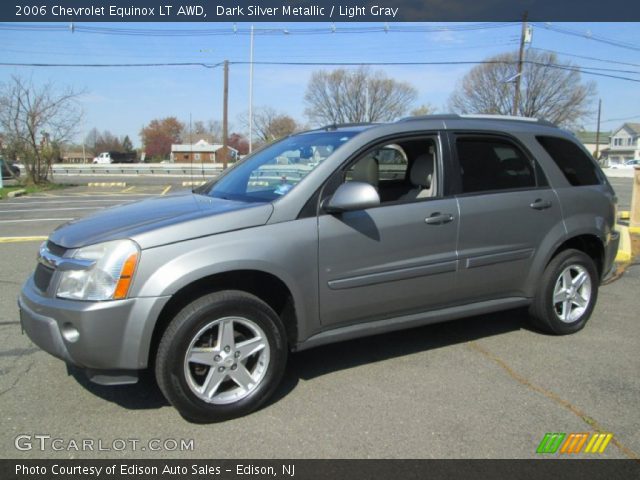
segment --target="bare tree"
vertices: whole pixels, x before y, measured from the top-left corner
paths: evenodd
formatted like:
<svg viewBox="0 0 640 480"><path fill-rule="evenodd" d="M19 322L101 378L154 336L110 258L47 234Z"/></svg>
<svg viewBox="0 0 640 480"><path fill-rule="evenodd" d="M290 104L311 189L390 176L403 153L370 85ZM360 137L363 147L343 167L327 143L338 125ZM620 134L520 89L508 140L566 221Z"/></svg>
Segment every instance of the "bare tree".
<svg viewBox="0 0 640 480"><path fill-rule="evenodd" d="M405 114L417 97L417 91L412 85L389 78L381 71L372 72L366 67L361 67L354 71L339 69L329 72L317 71L312 74L304 99L306 104L305 112L312 123L321 124L333 124L361 122L389 121Z"/></svg>
<svg viewBox="0 0 640 480"><path fill-rule="evenodd" d="M222 123L217 120L208 120L206 125L207 131L211 136L212 142L217 143L222 143ZM231 129L230 125L228 128Z"/></svg>
<svg viewBox="0 0 640 480"><path fill-rule="evenodd" d="M185 143L194 143L202 139L210 143L222 143L222 125L220 121L211 119L206 121L200 120L196 120L192 122L186 121L182 122L183 129L180 135Z"/></svg>
<svg viewBox="0 0 640 480"><path fill-rule="evenodd" d="M31 81L13 75L10 80L0 85L0 126L6 142L15 152L19 152L20 157L25 165L28 183L46 183L52 162L59 160L61 143L69 140L76 132L76 128L82 117L82 111L78 103L78 97L82 94L70 88L58 89L51 83L46 83L40 86L34 85Z"/></svg>
<svg viewBox="0 0 640 480"><path fill-rule="evenodd" d="M593 82L582 82L580 73L571 63L559 63L556 54L528 51L526 61L523 66L521 82L521 93L518 109L519 115L544 119L563 126L574 126L583 118L591 112L590 106L595 97L596 88ZM474 67L462 80L458 88L449 98L449 107L453 112L511 115L513 111L514 87L513 81L516 74L517 52L498 55L486 60L493 62Z"/></svg>
<svg viewBox="0 0 640 480"><path fill-rule="evenodd" d="M294 119L288 115L281 113L270 107L262 107L253 110L253 133L258 140L258 143L268 143L285 136L300 130L300 127ZM240 123L248 130L248 115L244 114L239 117Z"/></svg>
<svg viewBox="0 0 640 480"><path fill-rule="evenodd" d="M412 116L421 116L430 115L434 114L437 110L434 106L429 103L425 103L427 104L423 104L418 107L414 108L410 113Z"/></svg>

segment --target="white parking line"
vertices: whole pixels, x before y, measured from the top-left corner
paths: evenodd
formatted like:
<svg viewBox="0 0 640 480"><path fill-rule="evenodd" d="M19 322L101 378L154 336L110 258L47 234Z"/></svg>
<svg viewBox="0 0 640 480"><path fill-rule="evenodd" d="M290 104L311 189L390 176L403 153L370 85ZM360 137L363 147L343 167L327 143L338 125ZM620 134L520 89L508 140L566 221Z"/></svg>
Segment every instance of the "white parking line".
<svg viewBox="0 0 640 480"><path fill-rule="evenodd" d="M52 211L75 210L98 210L106 207L99 207L73 207L51 208L24 209L4 210L0 210L0 213L37 212Z"/></svg>
<svg viewBox="0 0 640 480"><path fill-rule="evenodd" d="M13 223L34 222L44 222L63 221L67 221L74 220L74 218L42 218L38 219L27 219L5 220L0 220L0 223Z"/></svg>
<svg viewBox="0 0 640 480"><path fill-rule="evenodd" d="M120 197L124 198L131 197L149 197L158 196L160 193L128 193L124 194L120 193L94 192L90 194L80 193L70 193L66 195L34 195L30 198L76 198L99 197Z"/></svg>
<svg viewBox="0 0 640 480"><path fill-rule="evenodd" d="M28 201L25 197L25 201L4 202L0 203L1 206L8 205L15 205L24 206L42 204L50 205L51 204L60 204L71 203L75 204L90 203L112 203L115 201L110 199L78 200L62 200L40 201ZM136 200L123 200L123 202L132 202Z"/></svg>

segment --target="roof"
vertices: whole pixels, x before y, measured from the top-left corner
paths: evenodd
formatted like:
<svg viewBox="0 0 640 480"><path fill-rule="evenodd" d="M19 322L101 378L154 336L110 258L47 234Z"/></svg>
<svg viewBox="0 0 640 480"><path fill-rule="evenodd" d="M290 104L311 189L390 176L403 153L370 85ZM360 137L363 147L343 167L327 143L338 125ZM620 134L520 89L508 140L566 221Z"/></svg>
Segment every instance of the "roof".
<svg viewBox="0 0 640 480"><path fill-rule="evenodd" d="M171 152L182 152L205 153L213 153L222 148L224 146L220 144L210 144L202 139L194 144L171 144ZM228 146L227 148L238 151L232 147Z"/></svg>
<svg viewBox="0 0 640 480"><path fill-rule="evenodd" d="M637 135L640 135L640 123L624 123L618 128L616 129L611 133L615 136L620 130L625 129Z"/></svg>
<svg viewBox="0 0 640 480"><path fill-rule="evenodd" d="M623 125L625 125L636 134L640 134L640 123L626 123Z"/></svg>
<svg viewBox="0 0 640 480"><path fill-rule="evenodd" d="M575 133L576 137L584 144L596 144L597 132L593 131L579 131ZM598 144L609 144L609 137L612 132L608 131L604 132L600 131Z"/></svg>

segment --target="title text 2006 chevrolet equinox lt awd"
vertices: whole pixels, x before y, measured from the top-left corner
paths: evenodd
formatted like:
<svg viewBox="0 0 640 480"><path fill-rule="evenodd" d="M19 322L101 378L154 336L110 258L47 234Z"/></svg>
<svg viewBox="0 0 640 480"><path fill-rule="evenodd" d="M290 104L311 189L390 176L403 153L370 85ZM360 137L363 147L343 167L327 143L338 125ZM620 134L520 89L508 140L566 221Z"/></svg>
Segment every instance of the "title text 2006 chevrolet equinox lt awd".
<svg viewBox="0 0 640 480"><path fill-rule="evenodd" d="M616 196L595 161L570 134L546 122L521 118L444 115L411 118L389 124L332 126L289 136L260 150L196 191L155 198L107 210L58 228L42 246L34 275L25 284L19 299L22 327L36 344L53 355L85 369L93 380L102 384L135 383L140 369L153 368L161 391L185 418L195 421L215 421L246 414L265 402L281 381L288 352L373 334L527 305L537 328L559 335L582 330L594 309L600 282L612 267L619 239L614 227Z"/></svg>

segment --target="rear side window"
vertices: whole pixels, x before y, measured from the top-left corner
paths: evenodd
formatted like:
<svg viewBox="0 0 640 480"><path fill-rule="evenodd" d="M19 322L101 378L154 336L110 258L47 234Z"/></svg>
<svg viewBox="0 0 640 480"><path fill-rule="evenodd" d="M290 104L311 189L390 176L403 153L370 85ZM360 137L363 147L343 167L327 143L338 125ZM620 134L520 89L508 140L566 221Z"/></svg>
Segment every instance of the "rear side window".
<svg viewBox="0 0 640 480"><path fill-rule="evenodd" d="M456 146L462 182L462 193L469 193L486 191L536 188L536 179L534 169L531 162L517 146L505 139L489 137L457 137Z"/></svg>
<svg viewBox="0 0 640 480"><path fill-rule="evenodd" d="M563 173L569 183L574 186L595 185L602 183L601 177L593 159L589 157L586 153L573 142L569 140L557 137L540 136L536 138Z"/></svg>

